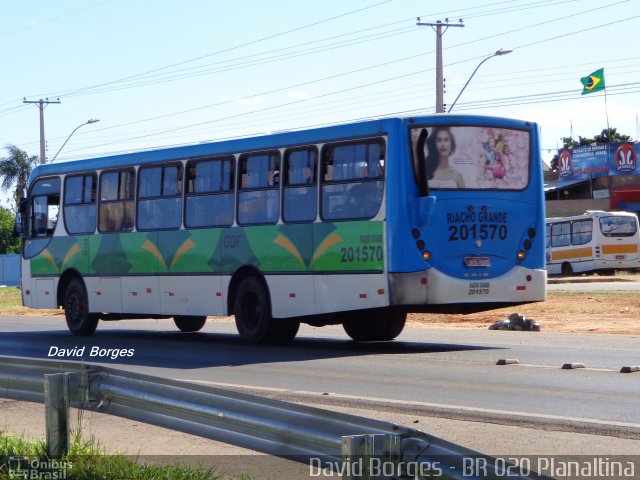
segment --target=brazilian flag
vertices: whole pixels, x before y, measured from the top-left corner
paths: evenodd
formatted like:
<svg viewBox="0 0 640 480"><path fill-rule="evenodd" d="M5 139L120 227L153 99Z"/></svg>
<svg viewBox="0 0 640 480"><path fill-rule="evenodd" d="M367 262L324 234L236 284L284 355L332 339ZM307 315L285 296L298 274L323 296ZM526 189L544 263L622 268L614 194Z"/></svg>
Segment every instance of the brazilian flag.
<svg viewBox="0 0 640 480"><path fill-rule="evenodd" d="M605 88L604 69L602 68L589 75L580 79L580 80L584 87L582 93L582 95L599 91L604 90Z"/></svg>

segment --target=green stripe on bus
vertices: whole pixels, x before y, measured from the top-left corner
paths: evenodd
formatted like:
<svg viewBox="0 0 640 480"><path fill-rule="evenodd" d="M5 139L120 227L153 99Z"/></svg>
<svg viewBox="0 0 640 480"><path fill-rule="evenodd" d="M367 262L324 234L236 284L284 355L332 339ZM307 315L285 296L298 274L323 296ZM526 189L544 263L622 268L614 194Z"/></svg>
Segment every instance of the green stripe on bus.
<svg viewBox="0 0 640 480"><path fill-rule="evenodd" d="M384 269L383 222L361 221L348 221L331 223L293 224L209 229L120 233L62 237L54 237L48 247L30 261L33 275L54 275L73 268L86 275L193 273L231 273L243 265L252 265L264 271L275 272L371 271Z"/></svg>

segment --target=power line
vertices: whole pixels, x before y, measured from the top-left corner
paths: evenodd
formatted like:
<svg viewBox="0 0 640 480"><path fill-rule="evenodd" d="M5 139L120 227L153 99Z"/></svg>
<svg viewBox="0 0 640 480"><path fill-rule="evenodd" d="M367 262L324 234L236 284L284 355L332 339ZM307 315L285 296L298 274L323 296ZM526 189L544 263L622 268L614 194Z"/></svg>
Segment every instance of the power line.
<svg viewBox="0 0 640 480"><path fill-rule="evenodd" d="M278 89L272 90L268 92L264 92L243 97L245 99L258 95L264 95L302 86L335 78L372 69L378 67L412 59L417 58L423 55L427 55L424 52L423 54L412 56L386 63L363 68L331 76L321 78L291 86L292 85ZM117 128L125 126L168 117L191 112L204 108L208 108L231 102L222 102L194 109L184 110L180 112L175 112L133 122L130 122L106 128ZM589 31L591 28L589 29L581 30L563 35L558 36L548 39L544 39L538 42L523 45L519 48L523 48L546 41L554 40L561 37L578 33ZM346 92L344 89L337 92L332 92L316 97L318 98L322 98L327 96ZM287 107L293 104L290 102L285 104L272 107L274 109ZM378 83L382 83L396 79L396 78L392 79L388 79L365 85L367 87ZM467 60L452 63L451 65L474 60L472 59L465 59ZM598 7L601 8L605 8L609 6L619 4L624 2L617 2L604 7ZM601 25L593 28L599 28L605 26L612 25L610 24ZM422 73L429 70L423 70L415 73ZM466 42L469 43L474 43L482 39L478 39L473 42ZM533 28L534 26L529 26L523 28ZM522 27L516 31L523 31ZM250 115L255 114L255 112L248 114L243 115ZM353 87L355 88L359 88L363 86ZM180 128L190 128L190 126ZM509 2L499 2L502 3L511 3ZM414 74L414 73L408 74L409 76ZM347 89L346 91L352 90L354 89ZM552 21L556 21L559 19L555 19ZM535 26L541 25L540 24L536 24ZM636 18L635 16L630 19ZM166 133L166 130L162 131ZM588 11L593 11L593 9ZM400 78L405 76L401 76Z"/></svg>

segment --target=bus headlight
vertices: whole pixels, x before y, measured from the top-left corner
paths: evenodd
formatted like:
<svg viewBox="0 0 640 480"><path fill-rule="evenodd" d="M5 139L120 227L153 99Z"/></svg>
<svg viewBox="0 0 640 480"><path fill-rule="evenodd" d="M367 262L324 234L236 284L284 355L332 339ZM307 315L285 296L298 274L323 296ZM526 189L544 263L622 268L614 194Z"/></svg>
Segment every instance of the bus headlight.
<svg viewBox="0 0 640 480"><path fill-rule="evenodd" d="M524 260L526 258L526 254L525 251L521 250L520 250L517 255L518 260Z"/></svg>
<svg viewBox="0 0 640 480"><path fill-rule="evenodd" d="M422 253L422 256L425 261L430 261L431 259L431 253L428 251L426 251Z"/></svg>

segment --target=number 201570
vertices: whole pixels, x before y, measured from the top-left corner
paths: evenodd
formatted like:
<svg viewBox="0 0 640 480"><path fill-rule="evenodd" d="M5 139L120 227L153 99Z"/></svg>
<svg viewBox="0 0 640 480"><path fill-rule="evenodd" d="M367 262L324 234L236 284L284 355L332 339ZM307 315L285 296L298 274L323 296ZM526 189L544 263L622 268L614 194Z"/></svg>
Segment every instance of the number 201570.
<svg viewBox="0 0 640 480"><path fill-rule="evenodd" d="M341 262L346 263L355 262L382 261L383 257L383 250L381 246L363 246L361 247L344 247L340 249L341 255Z"/></svg>
<svg viewBox="0 0 640 480"><path fill-rule="evenodd" d="M476 225L478 224L466 225L462 225L455 225L449 226L448 230L450 234L449 241L466 240L470 239L474 240L478 239L483 240L492 240L496 239L503 240L507 238L507 225L486 224Z"/></svg>

